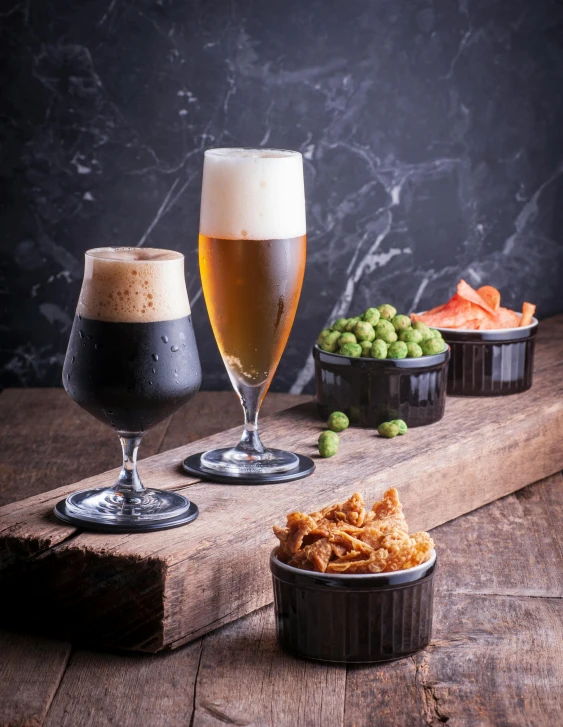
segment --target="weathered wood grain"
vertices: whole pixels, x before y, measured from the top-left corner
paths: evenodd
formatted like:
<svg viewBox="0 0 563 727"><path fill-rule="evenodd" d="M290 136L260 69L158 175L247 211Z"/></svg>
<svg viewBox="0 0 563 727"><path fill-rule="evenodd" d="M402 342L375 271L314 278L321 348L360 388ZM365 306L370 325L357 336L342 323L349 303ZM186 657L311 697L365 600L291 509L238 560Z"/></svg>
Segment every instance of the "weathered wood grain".
<svg viewBox="0 0 563 727"><path fill-rule="evenodd" d="M0 395L0 506L36 495L66 484L71 484L118 465L121 451L115 432L97 420L73 402L63 389L6 389ZM234 392L201 392L168 420L158 425L144 436L139 460L218 432L226 428L242 426L242 414L239 400ZM309 396L269 393L264 402L263 415L267 416L309 400Z"/></svg>
<svg viewBox="0 0 563 727"><path fill-rule="evenodd" d="M70 644L63 642L4 631L0 631L0 727L41 727L44 719L63 674L71 651Z"/></svg>
<svg viewBox="0 0 563 727"><path fill-rule="evenodd" d="M61 389L7 390L0 395L0 503L32 496L53 487L53 480L58 483L90 475L106 467L120 455L115 434L77 407ZM69 643L9 632L0 632L0 727L33 727L40 726L58 686L71 651ZM105 702L103 685L81 668L89 657L77 656L72 663L67 680L61 686L61 695L53 706L55 717L49 716L54 725L70 717L70 724L99 724L107 719L107 724L114 724L111 714L119 714L122 723L126 724L127 714L137 725L144 719L144 703L142 699L143 714L131 708L128 689L134 689L140 668L127 670L128 681L122 677L125 691L121 696L114 692L112 706ZM167 423L149 433L142 450L149 456L158 447L161 451L178 445L184 435L189 442L218 431L224 426L235 426L241 419L240 404L234 394L226 392L202 392ZM263 408L266 413L272 413L304 401L309 397L273 393L268 395ZM99 658L106 664L109 679L116 675L124 662L108 654ZM160 713L161 724L177 725L178 709L166 709ZM183 681L178 685L190 706L193 694ZM147 681L163 677L163 671L150 666ZM85 701L71 701L76 684L84 695ZM98 702L94 711L90 709L88 689L97 696ZM188 662L183 656L179 662L185 677ZM79 457L69 457L69 452L81 452ZM150 696L156 696L153 687ZM70 697L66 691L70 686Z"/></svg>
<svg viewBox="0 0 563 727"><path fill-rule="evenodd" d="M200 656L200 643L196 643L163 658L162 655L147 659L140 655L124 655L104 654L81 651L73 653L61 684L44 723L45 727L99 727L113 725L121 727L173 727L182 725L189 726L193 708L195 682Z"/></svg>
<svg viewBox="0 0 563 727"><path fill-rule="evenodd" d="M562 710L563 660L556 650L548 651L551 664L535 657L537 645L549 640L561 644L561 620L554 626L551 610L534 606L546 599L559 604L563 575L563 487L559 475L513 494L432 531L440 552L436 600L436 625L432 647L421 655L422 664L407 660L380 667L347 668L345 699L340 689L343 668L328 665L325 680L299 668L322 666L300 662L277 651L272 642L273 618L270 606L204 637L199 672L196 681L194 722L224 727L230 715L240 722L247 710L253 726L273 724L272 716L296 727L316 723L319 704L329 706L344 722L330 721L330 710L321 706L328 725L404 727L445 724L474 726L526 725L554 727ZM191 712L179 720L184 705L194 703L193 678L198 669L183 652L200 649L198 642L169 654L152 656L75 653L50 709L48 725L68 724L101 727L123 723L164 727L191 724ZM60 672L50 667L70 648L59 642L6 633L0 636L0 727L34 724L27 716L45 713ZM499 597L529 604L532 618L517 610L518 623L490 622L491 630L482 625ZM59 471L61 478L73 465L65 452L49 446L35 465ZM50 694L34 711L22 696L6 700L35 672L34 685ZM161 710L136 697L139 686L145 687ZM177 706L170 705L160 687L173 684ZM25 439L28 425L23 417L13 435ZM441 606L450 598L464 599L473 606ZM517 662L512 666L497 658L496 651ZM31 656L41 644L39 665ZM495 654L491 655L491 632L496 637ZM516 638L525 654L513 652ZM6 648L6 639L19 646L15 649ZM500 676L489 677L489 669L494 667ZM25 464L25 451L20 448L21 464ZM211 715L215 702L220 711ZM457 616L466 613L463 625ZM264 676L267 662L273 666ZM210 400L218 394L205 394Z"/></svg>
<svg viewBox="0 0 563 727"><path fill-rule="evenodd" d="M352 429L342 435L339 455L331 460L317 460L318 471L306 481L266 487L230 487L198 482L185 477L177 465L188 453L234 441L239 432L237 428L144 460L140 473L153 485L186 491L200 507L201 517L188 527L146 535L104 535L81 532L57 524L49 513L54 503L78 485L72 485L0 509L0 557L3 563L3 577L14 593L12 608L0 607L3 624L19 620L78 640L96 635L96 645L106 643L125 648L155 651L165 647L174 648L271 601L267 554L274 543L269 526L294 508L312 510L359 489L373 502L389 484L399 488L414 529L429 529L559 470L563 465L563 451L560 444L563 427L563 337L558 336L562 317L543 323L543 338L538 343L538 371L533 389L517 396L487 399L449 399L445 418L433 426L411 430L407 436L389 442L366 430ZM265 440L311 455L321 426L311 406L305 405L264 419ZM50 607L40 617L24 607L31 574L35 589ZM122 628L124 609L133 597L141 603L136 615L127 615L127 629ZM79 487L98 486L116 475L105 473L80 483Z"/></svg>
<svg viewBox="0 0 563 727"><path fill-rule="evenodd" d="M203 639L202 652L196 688L194 727L216 727L221 724L269 727L341 727L343 719L346 667L304 661L287 656L277 647L272 609L264 608Z"/></svg>
<svg viewBox="0 0 563 727"><path fill-rule="evenodd" d="M563 705L563 553L559 539L563 525L563 477L558 474L432 531L440 558L436 587L434 634L430 647L412 658L398 662L390 667L349 667L347 674L345 727L366 727L376 725L408 727L449 723L460 727L539 726L559 724Z"/></svg>

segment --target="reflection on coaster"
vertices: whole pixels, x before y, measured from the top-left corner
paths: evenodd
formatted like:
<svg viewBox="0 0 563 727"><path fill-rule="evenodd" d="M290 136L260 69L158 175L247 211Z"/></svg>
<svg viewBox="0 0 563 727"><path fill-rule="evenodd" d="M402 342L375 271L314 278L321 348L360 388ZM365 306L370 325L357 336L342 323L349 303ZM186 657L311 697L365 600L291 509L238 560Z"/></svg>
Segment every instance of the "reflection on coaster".
<svg viewBox="0 0 563 727"><path fill-rule="evenodd" d="M200 458L203 453L199 453L190 456L184 460L183 465L184 471L189 474L205 480L222 484L241 485L259 485L276 484L293 481L307 477L313 473L315 469L315 464L311 458L301 455L297 455L299 462L298 466L291 470L286 472L271 474L251 474L229 475L222 473L210 471L201 467Z"/></svg>
<svg viewBox="0 0 563 727"><path fill-rule="evenodd" d="M66 500L60 500L54 508L54 513L58 519L68 524L90 531L110 533L137 533L157 531L178 527L189 523L195 520L198 516L199 510L196 504L191 502L188 510L184 514L167 519L127 524L93 521L89 519L83 519L77 516L69 514L66 507Z"/></svg>

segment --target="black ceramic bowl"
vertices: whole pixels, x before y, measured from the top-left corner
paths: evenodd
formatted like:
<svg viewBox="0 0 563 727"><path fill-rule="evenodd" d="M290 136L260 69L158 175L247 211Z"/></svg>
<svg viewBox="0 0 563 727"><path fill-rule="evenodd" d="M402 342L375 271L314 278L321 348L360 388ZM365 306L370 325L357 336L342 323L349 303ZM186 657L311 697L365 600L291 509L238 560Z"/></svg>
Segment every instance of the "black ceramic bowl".
<svg viewBox="0 0 563 727"><path fill-rule="evenodd" d="M389 661L408 656L427 646L431 639L436 555L434 551L430 560L414 568L396 572L362 575L330 574L301 570L285 564L276 558L277 548L271 553L270 564L273 580L277 639L282 649L296 656L331 662L362 663Z"/></svg>
<svg viewBox="0 0 563 727"><path fill-rule="evenodd" d="M315 344L313 351L315 365L316 391L319 415L325 419L334 411L341 411L347 414L352 425L375 428L383 422L399 418L404 420L410 428L435 423L442 418L445 406L447 369L450 350L435 355L418 358L390 359L354 358L324 351Z"/></svg>
<svg viewBox="0 0 563 727"><path fill-rule="evenodd" d="M532 384L535 339L539 322L534 318L530 325L519 328L480 331L457 329L437 328L451 348L451 355L448 371L447 394L457 396L491 396L504 395L522 392L530 388Z"/></svg>

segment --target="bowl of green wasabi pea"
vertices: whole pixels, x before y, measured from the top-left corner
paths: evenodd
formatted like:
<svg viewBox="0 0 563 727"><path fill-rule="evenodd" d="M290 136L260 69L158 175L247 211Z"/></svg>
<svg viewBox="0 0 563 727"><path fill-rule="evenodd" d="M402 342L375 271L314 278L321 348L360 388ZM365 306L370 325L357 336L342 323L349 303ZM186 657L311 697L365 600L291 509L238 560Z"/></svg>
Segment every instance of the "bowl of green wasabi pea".
<svg viewBox="0 0 563 727"><path fill-rule="evenodd" d="M354 426L376 428L382 423L395 419L403 419L409 427L428 425L438 421L443 417L446 397L447 369L451 351L438 330L398 312L396 308L388 303L375 307L370 307L362 313L348 318L340 317L321 332L313 349L317 400L319 416L325 420L333 411L345 412Z"/></svg>

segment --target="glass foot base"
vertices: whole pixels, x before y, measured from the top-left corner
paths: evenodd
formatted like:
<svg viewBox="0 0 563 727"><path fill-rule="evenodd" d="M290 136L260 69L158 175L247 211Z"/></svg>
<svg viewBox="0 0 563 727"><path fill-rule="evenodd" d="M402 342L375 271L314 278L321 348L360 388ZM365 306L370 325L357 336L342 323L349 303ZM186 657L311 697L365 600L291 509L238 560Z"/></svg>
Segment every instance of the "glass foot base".
<svg viewBox="0 0 563 727"><path fill-rule="evenodd" d="M190 476L199 479L221 484L238 486L242 485L251 486L273 485L290 482L310 476L315 470L315 465L312 459L303 455L298 455L298 466L294 469L285 472L268 474L261 473L245 474L228 474L224 472L212 472L202 467L201 462L202 452L188 456L183 463L183 469Z"/></svg>
<svg viewBox="0 0 563 727"><path fill-rule="evenodd" d="M228 475L264 475L288 472L295 469L299 466L299 457L291 452L275 449L266 449L262 452L248 452L235 447L207 451L201 455L200 464L202 469L210 472Z"/></svg>
<svg viewBox="0 0 563 727"><path fill-rule="evenodd" d="M55 515L65 522L90 530L109 532L139 532L165 529L189 523L197 517L199 508L185 497L176 493L146 488L142 493L123 492L115 488L99 488L90 490L84 490L74 493L57 504L55 508Z"/></svg>

